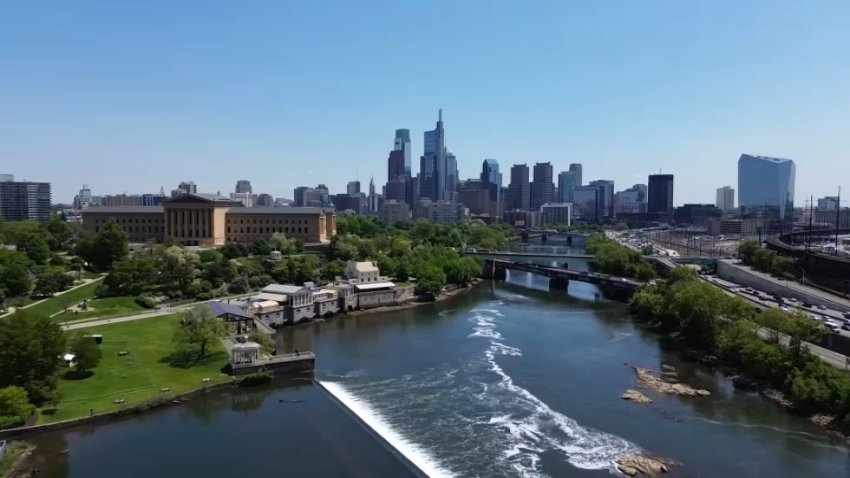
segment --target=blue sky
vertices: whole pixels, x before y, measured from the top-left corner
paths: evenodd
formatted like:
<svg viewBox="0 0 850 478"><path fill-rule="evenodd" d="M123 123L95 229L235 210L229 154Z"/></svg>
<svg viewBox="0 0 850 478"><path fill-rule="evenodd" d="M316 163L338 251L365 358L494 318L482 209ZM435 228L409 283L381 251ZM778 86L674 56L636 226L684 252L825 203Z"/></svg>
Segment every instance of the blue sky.
<svg viewBox="0 0 850 478"><path fill-rule="evenodd" d="M204 192L232 191L237 179L251 179L255 191L291 198L294 186L324 183L337 192L351 179L386 181L386 160L395 128L411 128L416 172L424 130L432 128L439 108L443 109L448 147L457 155L461 178L477 176L483 158L497 158L506 177L511 164L551 161L557 173L573 162L584 163L584 179L614 179L618 191L659 170L676 175L675 203L713 201L716 187L737 184L736 163L741 152L794 158L797 165L797 198L832 194L842 181L850 187L850 2L844 1L514 1L224 1L124 1L8 1L0 4L0 170L22 179L52 181L55 201L69 201L82 183L88 183L96 194L169 190L182 180L194 180Z"/></svg>

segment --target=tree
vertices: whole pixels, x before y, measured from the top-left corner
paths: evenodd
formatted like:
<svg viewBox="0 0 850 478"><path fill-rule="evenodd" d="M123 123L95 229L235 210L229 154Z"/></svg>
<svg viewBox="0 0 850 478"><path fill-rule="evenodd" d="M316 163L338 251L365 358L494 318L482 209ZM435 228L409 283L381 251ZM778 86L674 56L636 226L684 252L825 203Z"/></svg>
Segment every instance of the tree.
<svg viewBox="0 0 850 478"><path fill-rule="evenodd" d="M44 316L31 316L23 309L0 321L0 384L0 388L12 385L24 387L33 403L38 405L55 398L56 374L64 351L65 341L61 328L56 322Z"/></svg>
<svg viewBox="0 0 850 478"><path fill-rule="evenodd" d="M52 250L62 250L66 248L71 241L73 237L75 229L74 225L70 224L59 215L54 214L49 221L43 227L48 234L47 240L48 244Z"/></svg>
<svg viewBox="0 0 850 478"><path fill-rule="evenodd" d="M744 264L752 265L756 252L761 249L761 244L757 241L744 241L740 243L738 250L738 254Z"/></svg>
<svg viewBox="0 0 850 478"><path fill-rule="evenodd" d="M258 240L253 242L250 249L252 254L255 255L265 256L270 254L272 252L272 248L268 242L264 240Z"/></svg>
<svg viewBox="0 0 850 478"><path fill-rule="evenodd" d="M74 361L77 372L85 372L94 369L100 361L102 357L102 352L99 346L91 336L77 335L71 339L70 352L75 355Z"/></svg>
<svg viewBox="0 0 850 478"><path fill-rule="evenodd" d="M137 295L149 288L157 284L159 272L158 267L154 260L154 258L147 254L137 254L120 260L113 263L112 270L104 280L104 283L107 287L109 295Z"/></svg>
<svg viewBox="0 0 850 478"><path fill-rule="evenodd" d="M249 255L248 249L245 245L238 243L226 243L219 251L225 258L229 259L233 259L241 257L245 257Z"/></svg>
<svg viewBox="0 0 850 478"><path fill-rule="evenodd" d="M37 277L33 292L34 295L43 296L52 296L57 292L64 290L73 283L73 279L64 272L56 270L50 270L41 274Z"/></svg>
<svg viewBox="0 0 850 478"><path fill-rule="evenodd" d="M276 346L274 341L269 335L258 330L255 330L248 335L248 340L259 344L263 347L263 352L269 355L274 354L276 350Z"/></svg>
<svg viewBox="0 0 850 478"><path fill-rule="evenodd" d="M42 264L46 262L50 256L50 249L47 243L41 236L41 234L32 234L27 236L17 244L17 249L22 252L24 252L33 263Z"/></svg>
<svg viewBox="0 0 850 478"><path fill-rule="evenodd" d="M337 277L344 275L346 266L345 262L337 259L332 261L327 262L323 267L321 267L319 275L322 281L328 282L332 281Z"/></svg>
<svg viewBox="0 0 850 478"><path fill-rule="evenodd" d="M26 390L17 386L8 386L0 389L0 429L23 425L32 414L35 408L29 401Z"/></svg>
<svg viewBox="0 0 850 478"><path fill-rule="evenodd" d="M125 230L112 219L109 219L105 225L101 227L100 231L94 235L86 234L81 234L78 239L76 251L78 255L91 265L95 269L101 271L108 271L114 262L122 259L129 254L129 246L128 235Z"/></svg>
<svg viewBox="0 0 850 478"><path fill-rule="evenodd" d="M464 285L468 284L481 273L481 266L473 257L458 257L448 262L444 270L447 282L455 284Z"/></svg>
<svg viewBox="0 0 850 478"><path fill-rule="evenodd" d="M196 275L196 270L193 263L181 247L175 246L156 250L156 260L161 276L161 284L179 292L183 296L189 295L189 287Z"/></svg>
<svg viewBox="0 0 850 478"><path fill-rule="evenodd" d="M29 293L31 288L31 283L27 266L28 264L28 258L24 253L5 249L0 249L0 289L4 289L6 297L15 297L24 295Z"/></svg>
<svg viewBox="0 0 850 478"><path fill-rule="evenodd" d="M416 289L421 294L438 294L445 286L447 281L445 273L439 268L432 264L423 262L418 264L414 271L416 279Z"/></svg>
<svg viewBox="0 0 850 478"><path fill-rule="evenodd" d="M209 309L204 304L191 311L184 313L180 325L175 332L174 341L179 348L188 349L196 349L199 358L205 357L208 349L214 342L225 336L227 332L227 328L223 321L213 316Z"/></svg>

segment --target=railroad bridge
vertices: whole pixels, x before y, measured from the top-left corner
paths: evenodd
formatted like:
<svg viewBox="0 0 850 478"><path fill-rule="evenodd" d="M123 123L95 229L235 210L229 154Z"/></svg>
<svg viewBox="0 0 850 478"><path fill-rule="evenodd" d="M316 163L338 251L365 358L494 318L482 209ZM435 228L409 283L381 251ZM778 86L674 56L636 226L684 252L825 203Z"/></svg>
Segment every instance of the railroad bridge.
<svg viewBox="0 0 850 478"><path fill-rule="evenodd" d="M522 271L542 275L548 277L550 289L567 291L570 281L576 281L590 283L598 286L605 297L617 300L626 300L646 283L645 282L629 278L589 272L570 270L570 269L495 259L486 259L483 263L483 271L482 276L486 279L501 281L506 279L508 270Z"/></svg>

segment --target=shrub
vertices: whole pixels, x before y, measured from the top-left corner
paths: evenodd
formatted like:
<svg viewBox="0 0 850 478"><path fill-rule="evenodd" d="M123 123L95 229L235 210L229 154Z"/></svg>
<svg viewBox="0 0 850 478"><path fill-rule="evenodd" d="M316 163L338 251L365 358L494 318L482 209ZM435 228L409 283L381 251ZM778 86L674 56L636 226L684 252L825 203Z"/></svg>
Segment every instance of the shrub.
<svg viewBox="0 0 850 478"><path fill-rule="evenodd" d="M208 292L202 292L200 293L199 293L195 296L196 300L201 301L207 301L212 299L212 293Z"/></svg>
<svg viewBox="0 0 850 478"><path fill-rule="evenodd" d="M135 298L135 303L144 308L151 309L156 306L156 301L151 297L146 295L142 295Z"/></svg>
<svg viewBox="0 0 850 478"><path fill-rule="evenodd" d="M260 372L245 375L240 381L238 385L245 387L262 385L270 383L272 379L272 374L267 372Z"/></svg>

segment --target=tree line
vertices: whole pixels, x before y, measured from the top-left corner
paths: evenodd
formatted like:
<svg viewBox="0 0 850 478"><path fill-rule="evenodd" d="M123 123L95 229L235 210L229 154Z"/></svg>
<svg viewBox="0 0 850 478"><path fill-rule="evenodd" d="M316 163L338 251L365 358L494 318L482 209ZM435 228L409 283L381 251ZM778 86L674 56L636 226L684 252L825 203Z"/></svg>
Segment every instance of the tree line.
<svg viewBox="0 0 850 478"><path fill-rule="evenodd" d="M586 252L593 255L593 260L590 265L593 271L624 277L629 277L644 280L650 280L656 277L656 273L652 265L645 261L640 252L631 249L601 235L597 235L586 238Z"/></svg>
<svg viewBox="0 0 850 478"><path fill-rule="evenodd" d="M675 335L687 346L704 352L758 380L785 393L803 413L826 413L834 416L833 425L850 432L850 376L845 372L836 369L810 354L804 344L808 342L816 341L827 333L823 325L801 314L791 314L775 309L768 309L760 312L740 298L729 296L720 289L701 280L693 270L681 266L673 271L672 278L664 285L655 285L646 287L634 295L629 303L629 309L638 319L648 323L659 332ZM779 332L789 336L789 343L786 347L779 343ZM759 336L759 329L766 333L766 339Z"/></svg>

